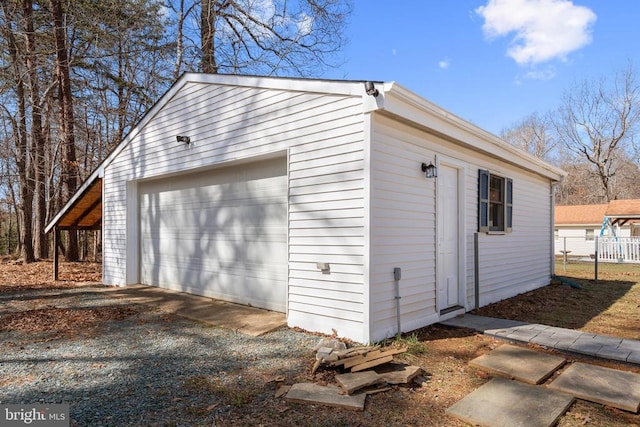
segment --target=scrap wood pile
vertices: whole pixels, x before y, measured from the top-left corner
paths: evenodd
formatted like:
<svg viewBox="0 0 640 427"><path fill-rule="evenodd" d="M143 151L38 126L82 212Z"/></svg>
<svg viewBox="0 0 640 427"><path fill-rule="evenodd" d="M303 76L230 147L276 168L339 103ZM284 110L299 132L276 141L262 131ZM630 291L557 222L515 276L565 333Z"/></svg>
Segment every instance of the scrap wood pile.
<svg viewBox="0 0 640 427"><path fill-rule="evenodd" d="M387 391L396 385L409 384L414 381L421 383L424 378L420 376L422 368L395 361L393 356L405 353L408 348L382 348L378 346L366 346L347 348L344 343L334 338L325 338L316 347L316 361L312 369L312 375L322 366L326 369L333 369L343 372L335 375L336 384L322 385L314 383L297 383L287 390L286 399L295 402L322 404L363 411L366 395Z"/></svg>

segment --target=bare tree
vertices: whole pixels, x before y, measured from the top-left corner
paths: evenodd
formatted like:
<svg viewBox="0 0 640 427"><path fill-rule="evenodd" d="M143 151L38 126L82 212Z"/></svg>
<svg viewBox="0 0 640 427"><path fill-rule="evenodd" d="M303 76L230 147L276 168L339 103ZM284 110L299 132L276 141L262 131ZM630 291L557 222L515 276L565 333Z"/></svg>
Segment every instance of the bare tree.
<svg viewBox="0 0 640 427"><path fill-rule="evenodd" d="M3 109L9 118L13 129L13 138L15 142L15 162L18 175L18 185L19 201L17 205L20 233L20 251L24 263L29 263L35 261L33 246L32 211L34 189L33 184L33 167L30 158L30 153L28 139L27 110L27 97L24 78L24 59L20 53L23 47L19 44L15 26L16 13L7 2L0 2L0 8L3 20L2 34L5 41L9 66L7 71L9 75L9 80L14 87L15 101L15 110L11 111L3 104Z"/></svg>
<svg viewBox="0 0 640 427"><path fill-rule="evenodd" d="M616 73L611 81L604 78L596 82L586 81L571 91L565 94L555 123L556 131L568 150L589 164L592 171L597 176L606 202L619 197L615 191L613 178L628 158L633 142L633 134L640 121L640 89L633 69L630 64L626 69Z"/></svg>
<svg viewBox="0 0 640 427"><path fill-rule="evenodd" d="M192 12L196 5L193 1L190 5L185 5L185 0L179 0L174 2L168 2L170 3L166 6L171 9L175 16L175 24L176 28L175 35L175 59L174 64L173 79L176 80L179 78L181 71L185 53L185 46L184 42L185 32L185 19L192 14Z"/></svg>
<svg viewBox="0 0 640 427"><path fill-rule="evenodd" d="M345 44L344 28L351 11L350 0L295 0L283 2L268 0L207 0L193 1L188 5L182 0L169 1L170 8L177 16L174 33L177 43L178 61L174 70L174 76L185 70L215 73L306 76L317 75L322 69L336 65L337 54ZM189 27L189 22L198 22L198 28ZM190 13L199 15L188 20Z"/></svg>
<svg viewBox="0 0 640 427"><path fill-rule="evenodd" d="M273 75L318 76L323 68L337 65L339 52L345 41L343 30L351 10L349 0L120 0L94 1L90 0L1 0L0 8L0 112L5 129L12 129L5 137L11 144L11 158L2 164L3 169L15 171L15 180L0 180L0 198L11 200L19 214L20 248L25 263L34 259L33 243L38 258L46 258L47 242L42 233L45 224L74 193L80 182L124 137L175 79L184 71L197 71ZM64 251L68 260L77 259L76 239L73 233Z"/></svg>
<svg viewBox="0 0 640 427"><path fill-rule="evenodd" d="M74 103L71 88L70 69L67 48L67 41L62 4L62 0L49 0L51 16L54 26L54 34L56 57L56 72L59 91L60 137L63 142L62 180L64 200L70 200L77 187L78 176L74 128ZM77 235L76 231L69 231L67 249L65 256L66 260L74 261L78 260Z"/></svg>
<svg viewBox="0 0 640 427"><path fill-rule="evenodd" d="M555 134L552 121L549 115L541 115L537 113L533 113L510 127L502 130L500 134L501 138L513 145L520 148L537 157L549 161L554 161L554 151L558 145L558 141Z"/></svg>
<svg viewBox="0 0 640 427"><path fill-rule="evenodd" d="M33 165L35 177L34 236L34 248L35 256L42 259L48 257L48 246L47 237L44 232L47 209L47 198L45 182L45 138L42 127L42 113L41 94L37 60L37 53L34 24L33 0L23 0L22 8L25 31L24 35L25 59L29 84L31 119L31 138Z"/></svg>

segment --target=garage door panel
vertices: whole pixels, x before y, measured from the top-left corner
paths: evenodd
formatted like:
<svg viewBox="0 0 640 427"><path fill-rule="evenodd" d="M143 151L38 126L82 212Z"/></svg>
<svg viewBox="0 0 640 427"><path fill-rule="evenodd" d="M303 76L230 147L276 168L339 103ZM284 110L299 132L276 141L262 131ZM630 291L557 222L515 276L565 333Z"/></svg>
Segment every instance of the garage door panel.
<svg viewBox="0 0 640 427"><path fill-rule="evenodd" d="M139 188L140 236L140 279L142 283L190 292L276 310L284 311L286 306L287 256L287 196L286 159L274 159L205 173L142 183Z"/></svg>

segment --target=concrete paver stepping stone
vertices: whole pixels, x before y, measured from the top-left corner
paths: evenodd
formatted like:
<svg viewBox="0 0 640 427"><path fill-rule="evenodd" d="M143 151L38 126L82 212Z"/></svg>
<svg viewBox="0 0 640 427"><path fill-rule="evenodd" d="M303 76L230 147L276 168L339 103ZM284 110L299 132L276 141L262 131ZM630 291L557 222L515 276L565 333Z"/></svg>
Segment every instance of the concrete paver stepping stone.
<svg viewBox="0 0 640 427"><path fill-rule="evenodd" d="M473 392L449 408L446 413L474 425L497 427L526 426L531 427L548 427L554 425L560 416L562 416L574 401L574 397L565 394L519 382L496 377Z"/></svg>
<svg viewBox="0 0 640 427"><path fill-rule="evenodd" d="M347 394L351 395L356 391L369 386L384 383L384 379L374 371L363 371L365 372L348 373L336 375L335 378L338 383Z"/></svg>
<svg viewBox="0 0 640 427"><path fill-rule="evenodd" d="M634 373L581 363L577 362L571 365L552 382L546 387L550 389L567 393L578 398L602 404L637 413L640 407L640 375Z"/></svg>
<svg viewBox="0 0 640 427"><path fill-rule="evenodd" d="M400 384L407 384L410 382L422 372L422 368L402 363L393 362L374 368L375 372L377 373L389 384L395 385Z"/></svg>
<svg viewBox="0 0 640 427"><path fill-rule="evenodd" d="M340 393L340 389L335 386L323 386L312 383L299 383L292 385L284 399L295 402L304 403L319 404L360 411L364 410L366 394L344 395Z"/></svg>
<svg viewBox="0 0 640 427"><path fill-rule="evenodd" d="M540 384L566 363L565 359L561 357L539 352L526 348L508 344L504 344L488 353L478 357L469 362L470 366L486 371L490 373L514 379L530 384Z"/></svg>

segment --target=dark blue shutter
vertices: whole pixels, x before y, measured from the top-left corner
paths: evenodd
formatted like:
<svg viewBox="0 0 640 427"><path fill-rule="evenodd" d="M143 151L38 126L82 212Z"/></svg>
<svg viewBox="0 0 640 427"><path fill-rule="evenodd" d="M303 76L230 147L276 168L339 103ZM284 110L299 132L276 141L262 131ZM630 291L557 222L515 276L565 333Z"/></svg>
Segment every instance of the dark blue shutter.
<svg viewBox="0 0 640 427"><path fill-rule="evenodd" d="M488 232L489 230L489 171L479 169L478 190L478 232Z"/></svg>
<svg viewBox="0 0 640 427"><path fill-rule="evenodd" d="M506 191L505 208L506 210L505 215L506 223L506 227L505 232L512 232L513 203L513 183L512 179L506 178Z"/></svg>

